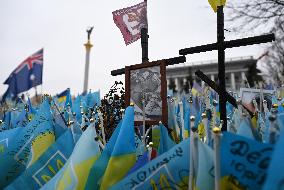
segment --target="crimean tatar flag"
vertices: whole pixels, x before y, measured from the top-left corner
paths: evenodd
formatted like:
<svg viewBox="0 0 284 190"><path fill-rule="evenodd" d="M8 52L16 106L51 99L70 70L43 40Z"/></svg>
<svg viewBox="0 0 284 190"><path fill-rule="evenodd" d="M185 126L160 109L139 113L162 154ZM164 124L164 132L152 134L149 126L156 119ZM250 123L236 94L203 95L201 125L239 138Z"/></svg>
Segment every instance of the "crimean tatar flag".
<svg viewBox="0 0 284 190"><path fill-rule="evenodd" d="M141 37L140 32L141 28L148 28L147 19L147 4L145 1L143 2L133 6L118 10L117 10L112 13L113 15L113 19L115 23L120 30L123 36L126 45L128 45L136 41Z"/></svg>

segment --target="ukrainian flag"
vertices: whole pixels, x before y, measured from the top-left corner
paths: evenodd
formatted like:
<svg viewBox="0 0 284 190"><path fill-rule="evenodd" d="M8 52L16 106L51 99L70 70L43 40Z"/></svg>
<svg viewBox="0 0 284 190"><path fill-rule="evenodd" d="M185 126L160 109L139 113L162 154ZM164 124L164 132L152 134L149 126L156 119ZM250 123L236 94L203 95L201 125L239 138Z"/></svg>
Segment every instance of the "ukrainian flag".
<svg viewBox="0 0 284 190"><path fill-rule="evenodd" d="M57 95L58 101L60 103L67 101L66 100L66 96L67 98L68 93L70 93L70 89L68 88L62 92L61 93Z"/></svg>
<svg viewBox="0 0 284 190"><path fill-rule="evenodd" d="M91 168L94 164L100 155L100 151L99 146L97 141L95 141L96 135L96 130L94 126L89 126L83 133L75 146L73 151L70 157L66 163L60 171L49 181L42 188L42 190L47 189L66 190L70 189L77 190L85 189L86 184L89 173Z"/></svg>
<svg viewBox="0 0 284 190"><path fill-rule="evenodd" d="M106 170L108 165L109 159L110 161L111 153L113 152L118 136L120 132L122 120L120 122L113 133L110 139L106 145L101 155L92 167L90 171L85 189L87 190L98 189L100 188L101 181Z"/></svg>
<svg viewBox="0 0 284 190"><path fill-rule="evenodd" d="M136 150L135 146L134 127L134 108L133 106L129 106L125 111L125 115L123 119L120 131L118 135L117 140L116 142L105 172L100 188L102 190L108 189L119 181L125 177L129 170L133 167L136 162Z"/></svg>

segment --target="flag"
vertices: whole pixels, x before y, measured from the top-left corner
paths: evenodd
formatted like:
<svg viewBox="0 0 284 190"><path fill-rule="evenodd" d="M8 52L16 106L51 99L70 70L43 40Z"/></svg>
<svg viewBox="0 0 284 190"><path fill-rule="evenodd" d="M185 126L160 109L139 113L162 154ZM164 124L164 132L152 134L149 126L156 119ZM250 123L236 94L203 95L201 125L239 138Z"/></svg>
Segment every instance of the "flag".
<svg viewBox="0 0 284 190"><path fill-rule="evenodd" d="M196 96L200 96L202 92L202 88L196 81L195 83L194 81L193 86L191 90L192 95L196 97Z"/></svg>
<svg viewBox="0 0 284 190"><path fill-rule="evenodd" d="M145 1L143 2L133 6L118 10L117 10L112 13L113 15L113 19L115 23L120 30L123 36L126 45L128 45L138 40L141 36L140 32L141 28L148 28L147 17L147 2Z"/></svg>
<svg viewBox="0 0 284 190"><path fill-rule="evenodd" d="M160 134L160 141L158 149L158 154L160 155L166 152L174 146L175 146L175 144L171 138L169 137L168 132L166 128L163 124L159 124Z"/></svg>
<svg viewBox="0 0 284 190"><path fill-rule="evenodd" d="M84 131L79 140L75 146L73 151L70 157L67 161L63 168L49 181L42 187L42 190L56 189L60 190L69 189L76 189L78 190L85 189L86 184L89 173L92 166L96 161L100 155L100 150L97 141L95 141L96 135L96 130L93 124Z"/></svg>
<svg viewBox="0 0 284 190"><path fill-rule="evenodd" d="M6 97L8 93L11 97L15 97L20 93L29 90L29 89L38 85L42 84L42 80L43 60L43 49L41 49L29 57L20 64L10 75L5 81L4 84L10 85L5 93Z"/></svg>
<svg viewBox="0 0 284 190"><path fill-rule="evenodd" d="M90 107L94 107L96 104L96 106L100 106L100 91L96 91L98 92L92 92L94 93L89 92L86 96L85 95L83 99L85 100L86 104L86 106Z"/></svg>
<svg viewBox="0 0 284 190"><path fill-rule="evenodd" d="M221 187L221 190L234 189L246 189L248 190L261 189L267 175L267 170L271 159L271 155L273 151L274 147L270 144L266 144L255 141L241 136L232 134L233 133L224 132L221 140L220 149L220 153L221 175L221 179L220 183ZM274 187L269 189L275 189Z"/></svg>
<svg viewBox="0 0 284 190"><path fill-rule="evenodd" d="M254 136L253 135L249 119L247 118L243 118L240 124L240 125L237 130L237 134L251 139L255 140Z"/></svg>
<svg viewBox="0 0 284 190"><path fill-rule="evenodd" d="M0 133L0 141L5 142L4 145L3 151L0 158L0 166L1 170L0 175L0 190L7 185L19 175L27 168L33 164L48 148L55 141L55 137L52 122L49 103L45 100L42 104L35 117L26 127L19 127L9 130Z"/></svg>
<svg viewBox="0 0 284 190"><path fill-rule="evenodd" d="M129 106L125 111L125 115L122 122L120 131L119 133L110 158L105 172L102 181L100 188L102 190L110 188L113 185L125 177L129 170L132 168L136 161L136 152L134 134L134 108L133 106Z"/></svg>
<svg viewBox="0 0 284 190"><path fill-rule="evenodd" d="M214 162L213 151L209 146L198 139L198 146L197 150L198 152L198 157L197 161L198 165L197 167L196 184L196 188L199 190L207 190L214 189Z"/></svg>
<svg viewBox="0 0 284 190"><path fill-rule="evenodd" d="M57 97L57 101L60 103L66 102L67 95L70 93L70 89L68 88L56 96Z"/></svg>
<svg viewBox="0 0 284 190"><path fill-rule="evenodd" d="M283 163L284 157L284 152L283 148L284 144L284 132L282 132L278 141L275 146L275 149L273 153L272 154L272 159L268 169L266 181L264 185L263 190L273 190L271 189L279 190L283 190L284 188L284 172L283 174L284 166L284 161Z"/></svg>
<svg viewBox="0 0 284 190"><path fill-rule="evenodd" d="M55 143L50 146L39 158L36 162L23 172L21 176L14 180L10 185L5 188L5 190L32 189L39 189L45 184L63 167L67 160L70 156L77 141L74 135L81 135L79 134L72 134L71 129L68 129L65 133L58 138Z"/></svg>
<svg viewBox="0 0 284 190"><path fill-rule="evenodd" d="M115 129L110 139L106 145L101 155L92 167L89 174L86 186L86 189L90 190L95 189L99 189L101 184L102 178L105 172L112 153L119 134L120 132L122 121L120 121L118 125Z"/></svg>
<svg viewBox="0 0 284 190"><path fill-rule="evenodd" d="M118 189L128 190L133 189L179 189L187 189L188 185L189 165L189 138L176 145L171 149L167 152L154 159L139 169L129 175L123 179L111 188L115 190Z"/></svg>
<svg viewBox="0 0 284 190"><path fill-rule="evenodd" d="M220 6L225 6L226 2L226 0L208 0L208 1L210 5L214 11L215 12L217 12L217 7Z"/></svg>
<svg viewBox="0 0 284 190"><path fill-rule="evenodd" d="M143 155L138 159L136 163L129 171L127 175L127 176L132 173L136 171L140 168L146 164L151 160L151 156L149 152L150 151L145 151Z"/></svg>

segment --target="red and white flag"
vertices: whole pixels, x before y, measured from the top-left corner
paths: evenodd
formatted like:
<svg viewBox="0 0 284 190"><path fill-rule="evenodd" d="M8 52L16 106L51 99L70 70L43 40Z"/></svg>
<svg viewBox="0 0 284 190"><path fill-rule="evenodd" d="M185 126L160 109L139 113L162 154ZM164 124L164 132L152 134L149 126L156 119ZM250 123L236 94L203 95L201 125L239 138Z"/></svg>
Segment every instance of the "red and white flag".
<svg viewBox="0 0 284 190"><path fill-rule="evenodd" d="M111 14L113 14L113 18L115 23L120 30L123 36L126 45L128 45L131 43L136 41L141 37L140 32L141 28L148 28L147 19L147 2L145 1L143 2L133 6L118 10L115 11Z"/></svg>

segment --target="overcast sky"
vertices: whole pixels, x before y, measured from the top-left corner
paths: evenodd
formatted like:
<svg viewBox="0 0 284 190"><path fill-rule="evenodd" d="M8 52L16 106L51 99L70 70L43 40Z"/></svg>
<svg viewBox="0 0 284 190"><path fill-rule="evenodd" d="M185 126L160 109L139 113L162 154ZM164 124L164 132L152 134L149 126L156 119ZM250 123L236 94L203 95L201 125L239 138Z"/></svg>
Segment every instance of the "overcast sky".
<svg viewBox="0 0 284 190"><path fill-rule="evenodd" d="M86 30L87 26L95 26L90 40L94 46L91 51L89 81L89 87L93 90L101 90L102 96L106 93L115 80L124 80L124 75L115 78L110 75L111 70L117 69L129 65L141 63L141 49L140 40L126 46L119 30L114 23L112 16L113 11L140 3L143 0L26 0L0 0L0 94L4 93L7 88L3 83L12 71L27 57L43 47L44 51L43 85L38 88L39 92L53 94L59 93L70 86L72 94L82 93L85 61L85 49L84 44L87 38ZM150 61L178 56L179 49L215 42L216 38L216 15L210 7L207 0L148 0L149 54ZM251 56L258 57L262 52L261 46L254 46L226 50L226 57ZM187 56L187 62L217 59L217 52L211 52ZM247 36L243 33L235 34L225 32L226 40ZM29 94L34 94L34 90L30 90ZM224 28L228 28L227 22Z"/></svg>

